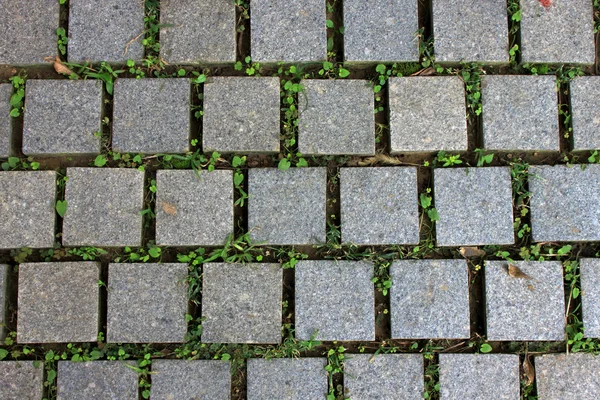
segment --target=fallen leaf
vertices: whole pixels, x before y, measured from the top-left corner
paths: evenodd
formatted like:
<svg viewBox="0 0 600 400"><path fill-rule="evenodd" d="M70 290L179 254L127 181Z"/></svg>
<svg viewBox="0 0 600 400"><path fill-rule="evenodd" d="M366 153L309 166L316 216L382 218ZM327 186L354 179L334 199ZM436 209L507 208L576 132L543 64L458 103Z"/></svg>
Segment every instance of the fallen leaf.
<svg viewBox="0 0 600 400"><path fill-rule="evenodd" d="M384 154L378 154L372 157L369 157L358 163L359 166L366 166L373 165L379 163L391 165L399 165L404 163L402 161L394 157L388 156Z"/></svg>
<svg viewBox="0 0 600 400"><path fill-rule="evenodd" d="M521 270L521 269L514 265L510 264L508 264L507 269L508 274L511 276L515 278L521 278L531 280L532 278Z"/></svg>
<svg viewBox="0 0 600 400"><path fill-rule="evenodd" d="M486 252L476 247L460 247L459 252L463 257L467 258L480 257L485 256Z"/></svg>
<svg viewBox="0 0 600 400"><path fill-rule="evenodd" d="M552 1L550 0L539 0L540 3L543 7L548 8L552 5Z"/></svg>
<svg viewBox="0 0 600 400"><path fill-rule="evenodd" d="M533 384L535 376L535 373L534 368L529 359L529 356L526 354L524 358L523 364L523 368L524 374L526 378L526 386L529 386Z"/></svg>
<svg viewBox="0 0 600 400"><path fill-rule="evenodd" d="M173 205L169 203L163 202L162 203L162 207L163 211L169 215L173 216L176 214L177 210L177 208Z"/></svg>
<svg viewBox="0 0 600 400"><path fill-rule="evenodd" d="M53 62L53 64L54 68L57 73L62 74L69 76L72 75L76 75L75 73L62 63L58 56L56 56Z"/></svg>
<svg viewBox="0 0 600 400"><path fill-rule="evenodd" d="M434 74L435 72L434 68L430 67L427 68L423 69L422 69L412 74L411 76L428 76Z"/></svg>

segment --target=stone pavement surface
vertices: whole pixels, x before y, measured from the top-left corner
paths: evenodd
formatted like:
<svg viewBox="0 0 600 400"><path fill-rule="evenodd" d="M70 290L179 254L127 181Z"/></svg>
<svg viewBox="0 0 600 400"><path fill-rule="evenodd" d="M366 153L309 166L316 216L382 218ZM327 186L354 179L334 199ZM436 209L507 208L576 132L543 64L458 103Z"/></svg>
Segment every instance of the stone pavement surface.
<svg viewBox="0 0 600 400"><path fill-rule="evenodd" d="M139 0L0 0L0 167L0 399L328 399L600 399L600 68L596 35L600 22L600 3L590 0L520 0L498 1L448 0Z"/></svg>

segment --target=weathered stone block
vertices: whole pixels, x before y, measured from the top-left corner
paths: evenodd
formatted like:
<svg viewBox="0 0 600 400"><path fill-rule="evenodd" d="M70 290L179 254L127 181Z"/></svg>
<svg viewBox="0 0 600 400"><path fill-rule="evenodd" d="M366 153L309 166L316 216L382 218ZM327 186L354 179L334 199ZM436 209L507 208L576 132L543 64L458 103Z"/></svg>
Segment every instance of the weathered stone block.
<svg viewBox="0 0 600 400"><path fill-rule="evenodd" d="M114 86L113 136L112 145L114 151L123 152L162 153L186 153L189 149L190 125L190 102L191 90L190 79L117 79Z"/></svg>
<svg viewBox="0 0 600 400"><path fill-rule="evenodd" d="M68 207L63 222L63 245L68 246L100 246L105 247L140 246L142 233L142 217L140 213L143 206L143 187L144 173L135 169L67 168L68 181L66 185L65 197L68 203Z"/></svg>
<svg viewBox="0 0 600 400"><path fill-rule="evenodd" d="M282 272L280 264L237 264L209 263L203 265L202 317L206 319L203 323L202 341L212 343L279 343L281 339L282 307Z"/></svg>
<svg viewBox="0 0 600 400"><path fill-rule="evenodd" d="M43 363L38 361L37 366L31 361L2 361L0 364L0 398L11 400L38 400L43 398Z"/></svg>
<svg viewBox="0 0 600 400"><path fill-rule="evenodd" d="M230 399L231 385L230 363L218 360L196 360L192 361L182 360L161 360L152 361L152 375L151 398L156 399L203 399L226 400Z"/></svg>
<svg viewBox="0 0 600 400"><path fill-rule="evenodd" d="M296 277L295 292L296 299L295 307L296 339L307 340L314 336L318 340L334 341L332 340L345 341L354 340L371 341L375 340L374 286L371 280L373 276L373 266L370 262L358 261L299 261L295 268Z"/></svg>
<svg viewBox="0 0 600 400"><path fill-rule="evenodd" d="M238 77L216 77L210 79L204 86L204 102L203 133L202 138L204 151L218 151L224 153L238 152L245 153L262 152L271 153L278 152L280 147L280 88L279 79L275 77L244 78Z"/></svg>
<svg viewBox="0 0 600 400"><path fill-rule="evenodd" d="M563 269L561 263L552 261L536 262L514 261L510 265L519 269L522 274L509 274L509 264L505 261L487 261L485 268L485 284L487 328L487 339L497 341L558 341L565 340L565 321L564 314L565 310L563 282Z"/></svg>
<svg viewBox="0 0 600 400"><path fill-rule="evenodd" d="M392 278L392 286L390 290L390 303L392 338L415 339L454 339L470 337L469 285L468 268L465 260L403 260L394 262L389 270Z"/></svg>
<svg viewBox="0 0 600 400"><path fill-rule="evenodd" d="M9 116L11 110L10 101L13 91L12 84L0 84L0 158L4 158L8 157L11 150L12 118Z"/></svg>
<svg viewBox="0 0 600 400"><path fill-rule="evenodd" d="M464 84L459 77L408 77L406 78L390 78L389 85L391 153L416 152L426 152L442 150L449 151L467 151L467 132Z"/></svg>
<svg viewBox="0 0 600 400"><path fill-rule="evenodd" d="M581 293L583 324L585 337L596 338L600 338L600 259L594 258L585 258L580 260L580 271Z"/></svg>
<svg viewBox="0 0 600 400"><path fill-rule="evenodd" d="M325 212L326 192L326 168L293 168L286 171L272 169L249 169L248 174L249 195L248 204L248 224L252 240L259 243L280 245L299 244L316 244L325 242L326 216Z"/></svg>
<svg viewBox="0 0 600 400"><path fill-rule="evenodd" d="M37 248L51 248L54 244L55 207L56 185L56 171L12 171L10 172L0 172L0 222L0 249L20 248L24 247Z"/></svg>
<svg viewBox="0 0 600 400"><path fill-rule="evenodd" d="M71 153L82 154L96 154L101 152L100 135L101 130L102 84L100 80L41 80L33 79L27 81L26 87L25 108L23 127L23 153L30 155L59 154Z"/></svg>
<svg viewBox="0 0 600 400"><path fill-rule="evenodd" d="M546 354L535 357L535 366L537 390L538 398L546 400L579 399L595 399L600 398L600 378L597 373L600 369L600 358L593 354L572 353L570 354Z"/></svg>
<svg viewBox="0 0 600 400"><path fill-rule="evenodd" d="M510 170L506 167L487 167L485 168L462 168L434 169L435 201L435 207L439 215L439 221L436 221L436 241L439 246L484 245L493 244L514 244L512 196L512 188Z"/></svg>
<svg viewBox="0 0 600 400"><path fill-rule="evenodd" d="M187 265L179 263L167 263L163 264L109 264L108 296L107 341L113 343L175 343L184 342L187 329L187 323L185 317L188 310L187 287Z"/></svg>
<svg viewBox="0 0 600 400"><path fill-rule="evenodd" d="M364 155L374 155L375 149L374 97L372 87L368 81L358 80L313 80L302 80L305 90L299 93L299 107L298 148L300 153L307 155L332 155L341 154Z"/></svg>
<svg viewBox="0 0 600 400"><path fill-rule="evenodd" d="M341 196L341 228L343 241L360 245L389 244L417 244L419 240L419 221L417 183L417 169L412 167L402 168L341 168L340 172Z"/></svg>
<svg viewBox="0 0 600 400"><path fill-rule="evenodd" d="M589 76L580 77L570 82L570 95L573 135L574 150L589 150L600 149L600 110L600 77Z"/></svg>
<svg viewBox="0 0 600 400"><path fill-rule="evenodd" d="M0 264L0 341L4 340L7 332L6 321L5 319L8 312L7 308L8 306L8 275L10 266L5 264Z"/></svg>
<svg viewBox="0 0 600 400"><path fill-rule="evenodd" d="M57 399L62 400L95 400L100 398L107 399L138 400L138 375L136 371L128 366L136 366L135 361L101 361L81 362L59 361L57 376Z"/></svg>

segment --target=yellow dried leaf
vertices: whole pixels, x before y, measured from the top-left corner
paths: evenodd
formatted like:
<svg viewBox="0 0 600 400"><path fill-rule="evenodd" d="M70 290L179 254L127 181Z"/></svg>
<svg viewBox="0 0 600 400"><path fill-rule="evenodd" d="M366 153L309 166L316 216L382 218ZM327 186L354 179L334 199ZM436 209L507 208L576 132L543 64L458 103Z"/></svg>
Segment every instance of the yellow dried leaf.
<svg viewBox="0 0 600 400"><path fill-rule="evenodd" d="M57 55L53 63L54 68L57 73L69 76L72 75L76 75L75 73L62 63L58 56Z"/></svg>
<svg viewBox="0 0 600 400"><path fill-rule="evenodd" d="M507 269L509 275L515 278L519 278L531 280L532 278L521 270L521 269L514 265L510 264L508 264Z"/></svg>
<svg viewBox="0 0 600 400"><path fill-rule="evenodd" d="M163 211L169 215L173 216L176 214L177 210L177 208L172 204L164 202L162 202L162 207Z"/></svg>
<svg viewBox="0 0 600 400"><path fill-rule="evenodd" d="M369 157L358 163L359 166L368 166L380 163L390 165L400 165L404 163L402 161L394 157L388 156L384 154L378 154L372 157Z"/></svg>
<svg viewBox="0 0 600 400"><path fill-rule="evenodd" d="M480 257L485 256L486 252L476 247L462 247L458 250L462 256L466 258Z"/></svg>
<svg viewBox="0 0 600 400"><path fill-rule="evenodd" d="M529 359L529 355L525 355L523 363L523 370L526 380L526 386L529 386L533 384L535 376L535 373L534 368Z"/></svg>

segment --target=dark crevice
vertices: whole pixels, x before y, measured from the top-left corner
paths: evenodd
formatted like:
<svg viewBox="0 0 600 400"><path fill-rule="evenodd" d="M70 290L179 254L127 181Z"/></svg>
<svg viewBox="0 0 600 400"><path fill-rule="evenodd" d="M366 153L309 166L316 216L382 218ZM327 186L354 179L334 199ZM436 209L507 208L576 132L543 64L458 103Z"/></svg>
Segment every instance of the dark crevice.
<svg viewBox="0 0 600 400"><path fill-rule="evenodd" d="M107 336L107 309L108 295L107 288L109 276L109 262L101 262L99 272L99 282L101 282L99 286L99 309L98 332L103 333L104 339L106 342Z"/></svg>
<svg viewBox="0 0 600 400"><path fill-rule="evenodd" d="M572 152L574 146L571 117L570 92L570 87L569 83L561 83L558 87L559 131L559 146L561 154L566 154Z"/></svg>
<svg viewBox="0 0 600 400"><path fill-rule="evenodd" d="M423 38L431 38L433 35L433 15L432 0L418 0L418 25L419 29L423 29Z"/></svg>
<svg viewBox="0 0 600 400"><path fill-rule="evenodd" d="M235 188L235 184L232 182L234 186L234 232L236 237L240 237L247 233L249 228L248 225L248 204L247 206L248 199L243 200L245 205L241 206L239 202L242 196L239 190ZM248 169L239 169L233 172L233 178L235 179L235 174L243 174L244 178L241 186L243 191L248 194ZM239 203L236 206L235 203Z"/></svg>
<svg viewBox="0 0 600 400"><path fill-rule="evenodd" d="M374 114L374 118L376 141L376 153L389 154L391 149L390 119L389 104L389 85L386 81L386 84L381 86L381 90L377 93L374 94L375 98L375 108L377 112ZM383 110L380 110L382 106Z"/></svg>
<svg viewBox="0 0 600 400"><path fill-rule="evenodd" d="M150 243L154 243L156 239L156 221L155 217L156 207L156 201L155 194L151 188L156 186L156 170L145 170L144 179L144 203L143 208L144 212L143 217L143 222L142 247L146 247Z"/></svg>
<svg viewBox="0 0 600 400"><path fill-rule="evenodd" d="M282 325L284 328L283 333L284 339L288 334L288 332L293 332L295 329L295 274L294 269L289 268L283 270L282 300L283 301L282 312Z"/></svg>
<svg viewBox="0 0 600 400"><path fill-rule="evenodd" d="M327 27L327 40L328 60L335 63L343 63L345 59L344 54L344 38L340 30L344 25L343 12L343 0L327 0L326 5L326 17L328 21L331 21L333 27Z"/></svg>
<svg viewBox="0 0 600 400"><path fill-rule="evenodd" d="M251 27L250 12L251 0L238 0L238 4L236 4L236 61L244 62L244 61L247 56L251 56Z"/></svg>
<svg viewBox="0 0 600 400"><path fill-rule="evenodd" d="M69 22L70 0L67 0L62 4L59 3L59 19L58 28L64 30L64 38L69 38ZM57 42L57 49L57 53L62 61L68 61L68 47L67 43L62 43L64 54L62 54L61 49L61 44ZM57 41L61 39L58 35L57 31Z"/></svg>
<svg viewBox="0 0 600 400"><path fill-rule="evenodd" d="M237 365L232 364L231 369L231 400L245 400L247 396L247 363L245 362L241 365L235 366Z"/></svg>
<svg viewBox="0 0 600 400"><path fill-rule="evenodd" d="M330 162L327 167L327 177L326 200L326 219L327 227L323 227L329 232L329 226L341 226L341 216L340 193L339 175L340 171L334 162ZM329 236L326 241L330 241Z"/></svg>
<svg viewBox="0 0 600 400"><path fill-rule="evenodd" d="M486 334L486 313L485 290L485 269L484 260L481 258L471 258L466 260L467 264L469 280L469 299L470 321L470 327L471 337L484 337Z"/></svg>
<svg viewBox="0 0 600 400"><path fill-rule="evenodd" d="M508 40L508 47L509 51L514 51L514 56L511 56L512 61L511 68L515 69L522 63L521 48L521 41L520 18L516 17L516 15L520 15L520 4L518 0L507 0L507 8ZM516 49L512 49L516 46Z"/></svg>

